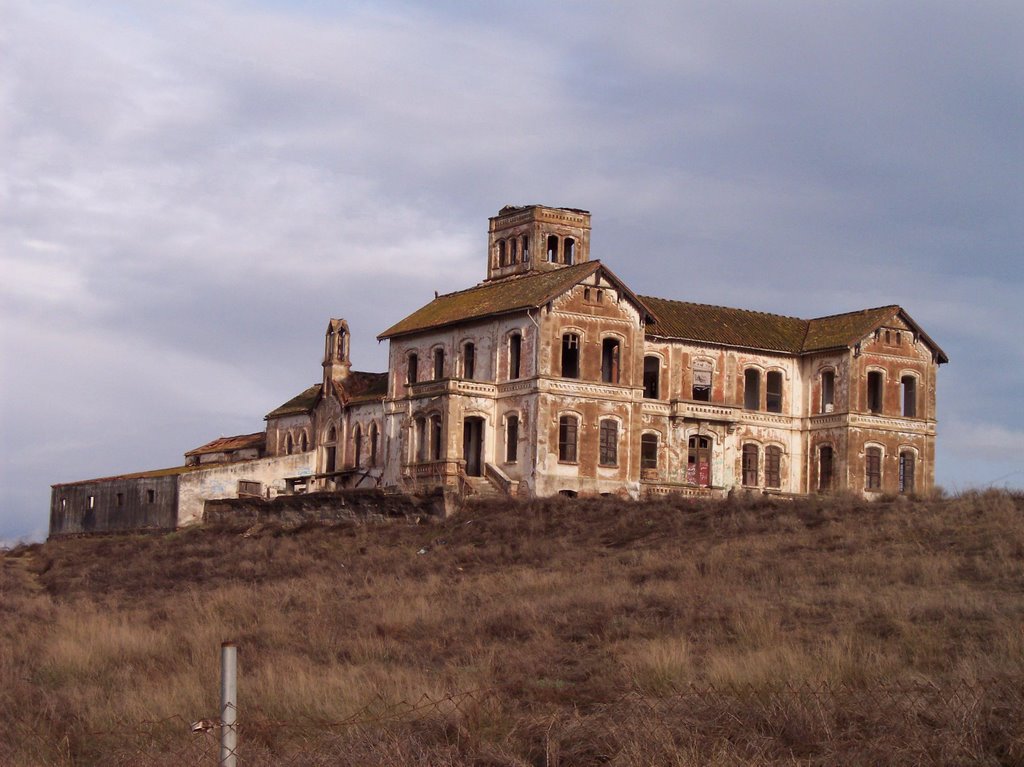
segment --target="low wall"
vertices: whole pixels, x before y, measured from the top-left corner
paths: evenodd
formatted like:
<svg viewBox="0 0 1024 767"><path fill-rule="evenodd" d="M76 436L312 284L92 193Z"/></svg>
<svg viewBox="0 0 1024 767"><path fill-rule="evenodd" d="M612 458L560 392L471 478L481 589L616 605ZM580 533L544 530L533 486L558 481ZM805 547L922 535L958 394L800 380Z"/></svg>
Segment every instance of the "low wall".
<svg viewBox="0 0 1024 767"><path fill-rule="evenodd" d="M204 522L222 524L269 522L296 524L311 522L333 522L420 516L441 518L454 511L457 498L452 492L439 489L433 492L421 494L403 494L389 493L376 489L353 489L340 491L278 496L272 499L244 498L210 500L205 503Z"/></svg>

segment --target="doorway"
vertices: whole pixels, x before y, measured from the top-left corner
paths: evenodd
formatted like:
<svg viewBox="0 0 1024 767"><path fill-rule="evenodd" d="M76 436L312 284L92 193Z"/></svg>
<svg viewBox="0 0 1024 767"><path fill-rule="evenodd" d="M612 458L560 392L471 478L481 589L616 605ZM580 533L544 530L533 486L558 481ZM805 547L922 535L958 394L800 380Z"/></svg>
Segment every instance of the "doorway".
<svg viewBox="0 0 1024 767"><path fill-rule="evenodd" d="M710 437L696 435L689 438L688 447L688 458L686 478L687 482L698 486L707 487L711 485L711 447L712 441Z"/></svg>
<svg viewBox="0 0 1024 767"><path fill-rule="evenodd" d="M477 477L483 476L483 451L484 419L479 417L468 417L464 419L463 439L464 457L467 475Z"/></svg>

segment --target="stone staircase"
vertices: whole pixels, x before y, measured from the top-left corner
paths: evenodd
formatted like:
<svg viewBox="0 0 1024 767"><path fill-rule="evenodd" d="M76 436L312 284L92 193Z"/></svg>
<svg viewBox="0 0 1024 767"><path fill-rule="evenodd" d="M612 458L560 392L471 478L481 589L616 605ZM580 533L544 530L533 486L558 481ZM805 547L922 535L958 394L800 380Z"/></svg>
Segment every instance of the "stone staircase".
<svg viewBox="0 0 1024 767"><path fill-rule="evenodd" d="M472 491L469 495L467 500L474 501L495 500L508 497L505 493L494 484L491 480L486 477L478 477L468 476L465 478L468 486Z"/></svg>

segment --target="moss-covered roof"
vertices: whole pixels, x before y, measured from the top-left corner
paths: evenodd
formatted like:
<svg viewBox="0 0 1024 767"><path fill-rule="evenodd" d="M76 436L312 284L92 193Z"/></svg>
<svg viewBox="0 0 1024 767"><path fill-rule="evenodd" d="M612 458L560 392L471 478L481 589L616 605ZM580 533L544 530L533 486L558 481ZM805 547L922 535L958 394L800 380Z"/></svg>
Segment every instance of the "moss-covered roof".
<svg viewBox="0 0 1024 767"><path fill-rule="evenodd" d="M807 331L802 350L806 352L849 346L869 335L876 328L891 321L901 310L899 306L891 305L812 319L807 322Z"/></svg>
<svg viewBox="0 0 1024 767"><path fill-rule="evenodd" d="M257 433L219 438L187 452L183 455L188 456L255 448L260 449L265 447L266 433L262 431Z"/></svg>
<svg viewBox="0 0 1024 767"><path fill-rule="evenodd" d="M388 373L377 373L353 371L342 381L340 385L336 384L336 389L341 389L337 393L343 402L353 404L370 401L381 400L386 396L388 385Z"/></svg>
<svg viewBox="0 0 1024 767"><path fill-rule="evenodd" d="M266 415L265 419L281 417L291 415L297 415L310 412L318 399L322 386L321 384L315 384L289 400Z"/></svg>
<svg viewBox="0 0 1024 767"><path fill-rule="evenodd" d="M441 327L461 322L542 306L600 268L600 261L590 261L573 266L559 268L544 272L524 274L484 283L468 289L440 296L377 336L380 340Z"/></svg>

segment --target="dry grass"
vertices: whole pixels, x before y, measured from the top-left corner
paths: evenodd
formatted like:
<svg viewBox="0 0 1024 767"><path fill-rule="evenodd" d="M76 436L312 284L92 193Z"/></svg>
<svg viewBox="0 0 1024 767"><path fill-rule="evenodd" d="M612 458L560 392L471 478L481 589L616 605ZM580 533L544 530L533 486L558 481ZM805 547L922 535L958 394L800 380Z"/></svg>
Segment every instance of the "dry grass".
<svg viewBox="0 0 1024 767"><path fill-rule="evenodd" d="M763 498L715 503L550 500L479 509L439 524L338 525L333 527L191 530L165 536L127 536L58 541L4 553L0 570L0 705L8 727L0 731L0 764L177 764L201 741L184 732L186 722L216 715L218 644L229 637L240 644L242 712L249 721L246 764L644 765L649 764L1024 764L1024 657L1024 497L993 492L942 500L861 502L845 497L790 502ZM274 727L267 722L331 722L389 712L396 701L441 701L410 717L331 730ZM966 708L913 695L880 701L878 690L901 684L940 691L964 682L975 696ZM823 683L840 692L825 700L779 689L818 690Z"/></svg>

